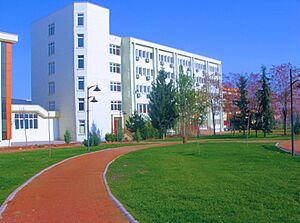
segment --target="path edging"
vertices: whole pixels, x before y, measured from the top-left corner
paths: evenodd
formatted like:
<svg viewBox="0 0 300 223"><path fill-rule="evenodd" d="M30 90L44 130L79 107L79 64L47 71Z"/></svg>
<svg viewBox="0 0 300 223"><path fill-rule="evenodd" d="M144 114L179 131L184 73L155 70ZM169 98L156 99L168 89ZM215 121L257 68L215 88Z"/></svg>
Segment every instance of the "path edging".
<svg viewBox="0 0 300 223"><path fill-rule="evenodd" d="M106 190L109 196L113 201L117 207L125 216L131 223L140 223L136 220L135 220L133 216L128 212L124 206L112 193L108 185L106 178L106 174L109 167L114 161L123 155L125 155L126 154L122 154L111 161L107 164L103 173L102 176Z"/></svg>
<svg viewBox="0 0 300 223"><path fill-rule="evenodd" d="M280 146L280 143L276 143L275 146L279 149L287 153L293 153L291 151L285 148ZM296 156L300 155L300 153L296 152L295 151L295 155L298 155Z"/></svg>
<svg viewBox="0 0 300 223"><path fill-rule="evenodd" d="M20 191L31 182L45 172L65 162L82 156L100 152L107 150L111 150L113 148L108 148L103 150L95 151L90 153L86 153L71 157L67 158L44 169L33 176L22 184L9 195L0 207L0 221L3 213L7 207L9 202L13 200L13 199L19 191Z"/></svg>

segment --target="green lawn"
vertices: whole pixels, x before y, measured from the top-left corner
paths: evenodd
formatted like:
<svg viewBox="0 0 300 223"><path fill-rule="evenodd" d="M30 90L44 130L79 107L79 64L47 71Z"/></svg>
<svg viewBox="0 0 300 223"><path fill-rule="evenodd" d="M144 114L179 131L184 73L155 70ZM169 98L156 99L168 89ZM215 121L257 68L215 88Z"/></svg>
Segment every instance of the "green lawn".
<svg viewBox="0 0 300 223"><path fill-rule="evenodd" d="M42 170L60 161L70 157L86 153L88 148L79 147L81 148L76 148L54 149L51 150L51 158L50 155L50 150L43 150L27 152L7 153L0 153L0 205L3 203L7 196L19 186L31 177ZM92 147L91 150L92 152L98 150L123 146L127 145L125 144L120 145L114 144L109 145L103 145L96 147Z"/></svg>
<svg viewBox="0 0 300 223"><path fill-rule="evenodd" d="M273 144L261 144L257 143L249 144L227 143L225 144L215 142L211 143L180 145L143 150L127 154L119 158L110 166L107 178L112 192L125 206L130 213L140 222L186 223L215 222L300 222L300 157L291 158L291 155L278 150Z"/></svg>
<svg viewBox="0 0 300 223"><path fill-rule="evenodd" d="M247 136L237 131L234 135L230 132L226 132L218 133L214 136L215 135L201 135L199 138L195 137L189 137L189 140L197 140L195 139L202 140L215 140L213 139L222 140L247 140ZM275 130L271 133L267 134L266 138L265 136L264 138L262 131L258 132L258 137L255 136L255 132L251 130L251 133L248 138L249 141L262 140L290 140L291 138L290 134L285 135L284 136L282 131ZM181 141L182 139L181 137L177 137L171 138L173 137L169 137L164 140L160 139L152 140L145 140L150 142L157 141ZM295 139L300 139L300 135L295 135Z"/></svg>

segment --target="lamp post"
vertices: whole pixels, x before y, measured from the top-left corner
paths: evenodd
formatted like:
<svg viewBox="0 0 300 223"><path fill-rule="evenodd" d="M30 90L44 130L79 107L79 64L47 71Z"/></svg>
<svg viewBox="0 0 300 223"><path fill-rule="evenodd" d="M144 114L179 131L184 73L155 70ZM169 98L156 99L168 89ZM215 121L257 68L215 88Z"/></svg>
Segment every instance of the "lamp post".
<svg viewBox="0 0 300 223"><path fill-rule="evenodd" d="M88 154L90 151L90 137L89 120L89 102L95 103L98 102L94 96L90 96L89 93L90 89L94 88L93 92L94 91L97 92L101 91L98 86L99 85L92 85L94 86L87 87L87 132L88 148ZM90 99L90 98L92 98L91 102Z"/></svg>
<svg viewBox="0 0 300 223"><path fill-rule="evenodd" d="M290 86L291 108L291 136L292 152L292 156L295 156L294 139L294 128L293 111L293 85L297 83L298 82L300 82L300 79L297 79L293 81L292 73L292 69L290 67ZM300 85L299 85L295 87L300 87Z"/></svg>

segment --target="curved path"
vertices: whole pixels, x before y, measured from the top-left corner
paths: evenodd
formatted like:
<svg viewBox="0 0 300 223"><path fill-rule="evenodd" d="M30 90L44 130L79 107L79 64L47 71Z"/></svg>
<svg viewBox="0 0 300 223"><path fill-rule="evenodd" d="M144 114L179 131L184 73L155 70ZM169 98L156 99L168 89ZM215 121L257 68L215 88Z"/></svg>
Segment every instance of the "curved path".
<svg viewBox="0 0 300 223"><path fill-rule="evenodd" d="M105 150L85 155L68 160L50 169L39 176L18 192L14 198L8 204L2 215L1 223L8 222L27 223L40 223L77 222L92 223L97 222L106 223L119 223L128 222L128 220L116 206L108 194L106 190L102 175L105 169L106 165L119 156L133 151L152 147L163 146L178 144L178 142L171 142L169 143L150 144L146 145L122 147L109 150Z"/></svg>
<svg viewBox="0 0 300 223"><path fill-rule="evenodd" d="M279 148L280 148L288 152L291 152L292 150L291 141L289 140L285 141L283 141L278 143ZM300 140L295 140L294 145L295 150L295 154L300 155Z"/></svg>

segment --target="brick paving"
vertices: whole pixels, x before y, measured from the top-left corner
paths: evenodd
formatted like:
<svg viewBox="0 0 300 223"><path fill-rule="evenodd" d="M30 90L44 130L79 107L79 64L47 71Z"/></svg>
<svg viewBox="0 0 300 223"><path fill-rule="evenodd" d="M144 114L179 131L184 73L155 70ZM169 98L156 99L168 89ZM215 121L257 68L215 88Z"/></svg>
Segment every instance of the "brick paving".
<svg viewBox="0 0 300 223"><path fill-rule="evenodd" d="M62 163L43 173L18 192L14 198L9 203L2 215L1 223L10 223L14 222L21 223L65 223L70 222L99 223L119 223L128 222L128 220L116 206L109 196L107 192L102 178L102 174L105 169L106 165L120 155L133 151L152 147L178 144L178 142L171 142L167 143L162 143L137 146L130 146L97 152L75 158Z"/></svg>

